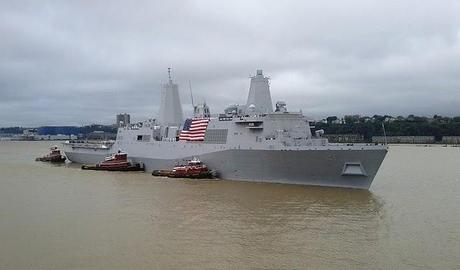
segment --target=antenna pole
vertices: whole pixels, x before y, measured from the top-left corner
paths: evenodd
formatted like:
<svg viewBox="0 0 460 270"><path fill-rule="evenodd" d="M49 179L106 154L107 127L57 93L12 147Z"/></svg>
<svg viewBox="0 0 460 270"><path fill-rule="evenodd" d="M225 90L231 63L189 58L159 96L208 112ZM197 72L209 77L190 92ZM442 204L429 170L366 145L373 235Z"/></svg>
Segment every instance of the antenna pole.
<svg viewBox="0 0 460 270"><path fill-rule="evenodd" d="M191 98L191 102L192 102L193 109L195 109L193 95L191 83L190 79L189 81L189 86Z"/></svg>
<svg viewBox="0 0 460 270"><path fill-rule="evenodd" d="M385 145L389 144L387 142L386 132L385 129L384 122L382 122L382 126L384 137L384 141Z"/></svg>

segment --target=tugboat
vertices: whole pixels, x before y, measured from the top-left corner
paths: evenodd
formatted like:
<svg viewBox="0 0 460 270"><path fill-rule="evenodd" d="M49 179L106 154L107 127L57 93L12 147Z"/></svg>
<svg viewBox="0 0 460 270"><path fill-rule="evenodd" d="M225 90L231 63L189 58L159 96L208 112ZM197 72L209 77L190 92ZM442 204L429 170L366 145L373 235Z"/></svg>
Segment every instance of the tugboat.
<svg viewBox="0 0 460 270"><path fill-rule="evenodd" d="M191 178L196 179L209 178L213 178L217 177L217 173L211 170L196 157L186 163L188 165L180 165L176 166L171 170L154 170L152 173L153 176L164 176L174 178Z"/></svg>
<svg viewBox="0 0 460 270"><path fill-rule="evenodd" d="M108 157L106 157L104 161L93 165L83 165L82 168L84 170L95 170L116 171L144 171L144 166L139 163L134 163L130 160L127 159L127 154L120 151Z"/></svg>
<svg viewBox="0 0 460 270"><path fill-rule="evenodd" d="M67 157L63 156L57 146L54 146L50 148L51 152L45 156L39 157L36 158L36 161L48 162L55 163L60 163L65 162L66 158Z"/></svg>

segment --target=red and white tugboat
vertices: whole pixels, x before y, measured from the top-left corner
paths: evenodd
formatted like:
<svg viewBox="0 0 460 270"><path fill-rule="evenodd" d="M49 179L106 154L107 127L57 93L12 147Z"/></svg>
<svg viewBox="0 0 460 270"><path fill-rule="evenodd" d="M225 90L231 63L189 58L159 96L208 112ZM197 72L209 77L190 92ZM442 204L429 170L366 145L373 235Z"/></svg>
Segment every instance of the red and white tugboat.
<svg viewBox="0 0 460 270"><path fill-rule="evenodd" d="M215 171L210 170L210 169L197 158L196 157L186 163L188 165L182 165L176 166L171 170L156 170L152 172L152 175L157 176L165 176L175 178L213 178L217 176Z"/></svg>
<svg viewBox="0 0 460 270"><path fill-rule="evenodd" d="M134 163L127 158L127 154L120 151L108 157L106 157L104 161L93 165L83 165L81 169L88 170L96 170L117 171L144 171L144 167L139 163Z"/></svg>
<svg viewBox="0 0 460 270"><path fill-rule="evenodd" d="M60 163L65 162L66 158L64 155L63 156L57 146L54 146L50 148L51 152L45 156L36 158L36 161L49 162L56 163Z"/></svg>

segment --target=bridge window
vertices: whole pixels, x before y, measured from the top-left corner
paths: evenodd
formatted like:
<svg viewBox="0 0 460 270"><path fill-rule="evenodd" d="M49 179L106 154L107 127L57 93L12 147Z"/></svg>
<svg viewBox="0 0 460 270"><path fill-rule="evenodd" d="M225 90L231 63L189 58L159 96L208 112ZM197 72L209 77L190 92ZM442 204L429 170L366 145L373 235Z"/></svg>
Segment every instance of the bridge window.
<svg viewBox="0 0 460 270"><path fill-rule="evenodd" d="M137 135L137 141L150 141L151 136L149 135Z"/></svg>

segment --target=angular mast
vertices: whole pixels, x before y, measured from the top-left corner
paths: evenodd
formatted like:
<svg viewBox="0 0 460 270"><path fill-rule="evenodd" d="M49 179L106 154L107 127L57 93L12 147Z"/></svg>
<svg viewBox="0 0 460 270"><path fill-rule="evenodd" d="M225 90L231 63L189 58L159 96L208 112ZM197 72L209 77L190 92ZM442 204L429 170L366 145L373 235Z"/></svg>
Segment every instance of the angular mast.
<svg viewBox="0 0 460 270"><path fill-rule="evenodd" d="M255 113L261 114L272 113L273 109L272 101L269 86L269 78L264 76L262 70L257 70L256 76L251 77L251 80L249 93L246 106L247 110L254 110Z"/></svg>
<svg viewBox="0 0 460 270"><path fill-rule="evenodd" d="M177 84L173 83L171 75L171 68L168 68L168 83L162 85L159 115L158 122L163 125L170 126L180 126L183 122L183 113Z"/></svg>

